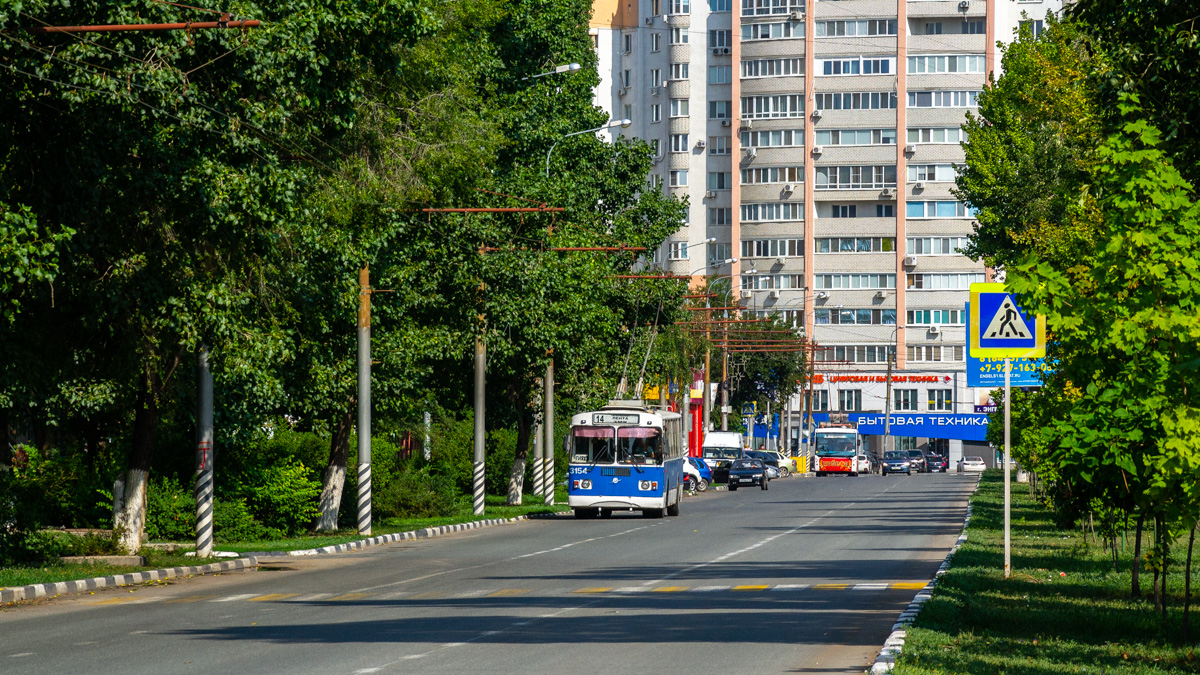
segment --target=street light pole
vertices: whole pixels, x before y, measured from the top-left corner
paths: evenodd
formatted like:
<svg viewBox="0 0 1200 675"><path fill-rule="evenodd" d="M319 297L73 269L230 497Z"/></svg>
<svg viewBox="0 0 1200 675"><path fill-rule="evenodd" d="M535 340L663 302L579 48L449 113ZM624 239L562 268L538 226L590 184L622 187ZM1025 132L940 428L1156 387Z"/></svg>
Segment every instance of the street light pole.
<svg viewBox="0 0 1200 675"><path fill-rule="evenodd" d="M549 178L550 173L549 171L551 154L560 142L570 137L599 131L619 126L623 128L628 128L633 122L629 119L621 119L602 126L591 129L570 133L563 136L554 142L548 151L546 156L545 167L545 177Z"/></svg>
<svg viewBox="0 0 1200 675"><path fill-rule="evenodd" d="M369 268L365 264L360 271L360 306L358 320L358 346L357 359L358 381L358 416L357 435L358 439L357 490L357 515L358 531L360 535L371 535L372 520L371 432L370 305Z"/></svg>

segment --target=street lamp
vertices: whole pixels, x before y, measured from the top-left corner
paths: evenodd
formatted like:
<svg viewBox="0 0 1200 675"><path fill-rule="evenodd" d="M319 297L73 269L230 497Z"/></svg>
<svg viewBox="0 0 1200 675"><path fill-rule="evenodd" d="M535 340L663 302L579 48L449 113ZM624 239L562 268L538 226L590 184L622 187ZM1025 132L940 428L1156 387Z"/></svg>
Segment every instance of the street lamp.
<svg viewBox="0 0 1200 675"><path fill-rule="evenodd" d="M553 151L560 142L565 139L570 137L599 131L612 128L619 126L623 128L628 128L632 123L631 119L612 120L609 124L600 127L571 133L564 135L553 144L547 153L545 167L545 176L549 179L549 174L550 158Z"/></svg>
<svg viewBox="0 0 1200 675"><path fill-rule="evenodd" d="M553 70L521 78L520 82L543 77L550 75L579 71L582 66L578 63L571 63L569 64L561 65L554 68Z"/></svg>

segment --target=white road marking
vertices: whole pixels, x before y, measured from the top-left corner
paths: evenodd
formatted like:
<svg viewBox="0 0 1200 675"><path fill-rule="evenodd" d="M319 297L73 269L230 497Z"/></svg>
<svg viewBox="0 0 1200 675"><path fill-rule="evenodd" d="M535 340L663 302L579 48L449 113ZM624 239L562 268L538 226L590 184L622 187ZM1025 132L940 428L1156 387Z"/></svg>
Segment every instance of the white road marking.
<svg viewBox="0 0 1200 675"><path fill-rule="evenodd" d="M807 584L779 584L770 589L772 591L797 591L804 590L810 586Z"/></svg>
<svg viewBox="0 0 1200 675"><path fill-rule="evenodd" d="M36 654L32 652L26 652L24 653L18 653L9 655L10 658L14 658L32 656Z"/></svg>
<svg viewBox="0 0 1200 675"><path fill-rule="evenodd" d="M888 583L859 583L852 586L850 590L887 590L889 585Z"/></svg>
<svg viewBox="0 0 1200 675"><path fill-rule="evenodd" d="M227 602L243 600L260 595L259 593L247 593L245 594L240 594L227 596L210 600L208 602Z"/></svg>
<svg viewBox="0 0 1200 675"><path fill-rule="evenodd" d="M692 591L699 592L714 592L730 590L733 587L729 585L710 585L708 586L703 586L697 587Z"/></svg>
<svg viewBox="0 0 1200 675"><path fill-rule="evenodd" d="M452 599L460 599L479 598L494 592L494 589L486 589L484 590L476 590L453 594L449 596Z"/></svg>
<svg viewBox="0 0 1200 675"><path fill-rule="evenodd" d="M314 593L312 594L304 595L288 600L288 602L309 602L318 601L327 598L332 597L333 593Z"/></svg>

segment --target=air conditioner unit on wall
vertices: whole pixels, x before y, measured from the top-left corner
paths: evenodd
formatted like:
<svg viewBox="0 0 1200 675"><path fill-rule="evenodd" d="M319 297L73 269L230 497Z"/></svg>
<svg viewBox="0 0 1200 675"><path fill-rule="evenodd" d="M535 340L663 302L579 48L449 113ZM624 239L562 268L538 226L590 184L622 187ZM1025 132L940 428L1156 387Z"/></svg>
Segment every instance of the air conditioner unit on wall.
<svg viewBox="0 0 1200 675"><path fill-rule="evenodd" d="M757 148L751 147L746 149L746 158L753 158L757 156Z"/></svg>
<svg viewBox="0 0 1200 675"><path fill-rule="evenodd" d="M815 156L823 154L823 148L820 146L813 146L811 150L811 154Z"/></svg>
<svg viewBox="0 0 1200 675"><path fill-rule="evenodd" d="M913 154L916 150L916 145L910 144L905 146L904 152L908 154Z"/></svg>
<svg viewBox="0 0 1200 675"><path fill-rule="evenodd" d="M726 119L722 119L724 120L721 120L721 126L724 127L728 127L732 124L731 120Z"/></svg>
<svg viewBox="0 0 1200 675"><path fill-rule="evenodd" d="M788 183L783 186L783 191L789 193L794 192L795 186L792 184Z"/></svg>
<svg viewBox="0 0 1200 675"><path fill-rule="evenodd" d="M706 147L706 141L702 140L698 140L696 144L696 147L701 149Z"/></svg>
<svg viewBox="0 0 1200 675"><path fill-rule="evenodd" d="M618 91L619 96L623 96L627 95L628 91L628 88L624 87L620 87Z"/></svg>
<svg viewBox="0 0 1200 675"><path fill-rule="evenodd" d="M720 55L721 53L721 48L713 48L712 50L712 54L715 55Z"/></svg>
<svg viewBox="0 0 1200 675"><path fill-rule="evenodd" d="M778 290L771 290L769 293L769 297L772 299L779 299L780 297L780 291Z"/></svg>
<svg viewBox="0 0 1200 675"><path fill-rule="evenodd" d="M742 290L740 293L740 297L743 299L748 299L752 298L752 292L749 290Z"/></svg>
<svg viewBox="0 0 1200 675"><path fill-rule="evenodd" d="M820 120L822 116L822 112L819 108L818 110L814 110L811 114L812 119L815 121Z"/></svg>
<svg viewBox="0 0 1200 675"><path fill-rule="evenodd" d="M753 120L749 119L742 119L740 123L741 128L748 129L753 128Z"/></svg>
<svg viewBox="0 0 1200 675"><path fill-rule="evenodd" d="M790 14L790 19L797 21L803 21L805 18L805 13L802 11L792 11Z"/></svg>
<svg viewBox="0 0 1200 675"><path fill-rule="evenodd" d="M650 26L652 26L654 22L655 17L651 16L647 17L645 17L645 25Z"/></svg>
<svg viewBox="0 0 1200 675"><path fill-rule="evenodd" d="M878 290L880 291L877 291L874 297L880 299L885 299L887 296L887 291L883 290Z"/></svg>
<svg viewBox="0 0 1200 675"><path fill-rule="evenodd" d="M939 326L935 325L934 325L929 328L929 334L935 335L940 334L941 330Z"/></svg>
<svg viewBox="0 0 1200 675"><path fill-rule="evenodd" d="M924 190L925 186L923 182L918 182L914 184L913 189L916 191L920 191Z"/></svg>
<svg viewBox="0 0 1200 675"><path fill-rule="evenodd" d="M711 199L715 198L717 195L715 191L710 190L705 192L705 197Z"/></svg>
<svg viewBox="0 0 1200 675"><path fill-rule="evenodd" d="M966 0L960 0L958 7L959 11L965 12L970 9L970 3Z"/></svg>
<svg viewBox="0 0 1200 675"><path fill-rule="evenodd" d="M731 48L727 47L723 47L722 50L722 55L731 55Z"/></svg>
<svg viewBox="0 0 1200 675"><path fill-rule="evenodd" d="M896 199L896 190L893 188L886 188L882 191L881 196L886 199Z"/></svg>
<svg viewBox="0 0 1200 675"><path fill-rule="evenodd" d="M828 299L830 296L829 292L821 291L816 294L816 298L820 300Z"/></svg>
<svg viewBox="0 0 1200 675"><path fill-rule="evenodd" d="M909 267L914 267L916 264L916 258L913 256L906 256L903 261L904 266Z"/></svg>

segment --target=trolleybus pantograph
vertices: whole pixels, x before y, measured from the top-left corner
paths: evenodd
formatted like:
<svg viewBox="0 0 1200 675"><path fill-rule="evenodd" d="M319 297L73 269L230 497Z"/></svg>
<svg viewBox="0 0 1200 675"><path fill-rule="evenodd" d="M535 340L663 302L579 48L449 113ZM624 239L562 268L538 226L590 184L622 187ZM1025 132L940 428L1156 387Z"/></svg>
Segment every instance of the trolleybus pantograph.
<svg viewBox="0 0 1200 675"><path fill-rule="evenodd" d="M869 472L869 467L860 465L859 455L861 443L856 429L852 427L823 427L813 431L815 458L815 472L817 476L839 474L853 476Z"/></svg>
<svg viewBox="0 0 1200 675"><path fill-rule="evenodd" d="M612 401L601 409L577 414L571 418L571 428L565 440L570 461L568 471L568 503L577 518L608 517L617 510L640 510L645 517L678 516L682 499L683 464L687 450L683 440L683 420L679 413L651 409L639 401Z"/></svg>

